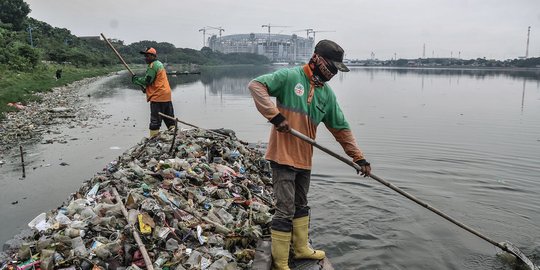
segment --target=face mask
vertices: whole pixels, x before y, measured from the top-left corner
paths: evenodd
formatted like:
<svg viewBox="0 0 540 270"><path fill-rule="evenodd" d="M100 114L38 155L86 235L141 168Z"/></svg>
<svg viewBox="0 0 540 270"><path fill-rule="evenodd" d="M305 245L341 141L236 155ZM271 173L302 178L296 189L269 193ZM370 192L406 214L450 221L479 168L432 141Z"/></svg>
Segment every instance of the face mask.
<svg viewBox="0 0 540 270"><path fill-rule="evenodd" d="M338 70L333 64L322 57L316 54L314 54L311 59L310 58L309 64L314 74L314 76L319 77L315 79L320 81L325 82L329 81L333 76L337 74Z"/></svg>

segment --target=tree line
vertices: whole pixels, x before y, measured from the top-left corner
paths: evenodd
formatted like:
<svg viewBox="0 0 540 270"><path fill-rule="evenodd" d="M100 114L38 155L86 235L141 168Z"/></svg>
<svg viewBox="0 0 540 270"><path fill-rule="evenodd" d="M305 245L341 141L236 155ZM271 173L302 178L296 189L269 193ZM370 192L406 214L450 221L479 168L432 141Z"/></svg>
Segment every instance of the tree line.
<svg viewBox="0 0 540 270"><path fill-rule="evenodd" d="M22 0L0 0L0 49L0 65L5 65L9 70L24 71L29 71L38 67L43 61L64 64L70 64L77 67L100 66L107 66L119 63L116 57L106 45L103 40L88 38L81 38L74 35L68 29L55 27L43 22L27 16L31 10L29 5ZM139 41L125 46L122 41L113 41L114 45L128 63L143 64L143 60L138 52L147 47L153 47L158 51L160 59L165 62L183 64L214 65L247 64L266 64L270 61L264 56L246 53L226 54L215 52L206 47L199 50L184 48L177 48L172 44L166 42L148 41Z"/></svg>

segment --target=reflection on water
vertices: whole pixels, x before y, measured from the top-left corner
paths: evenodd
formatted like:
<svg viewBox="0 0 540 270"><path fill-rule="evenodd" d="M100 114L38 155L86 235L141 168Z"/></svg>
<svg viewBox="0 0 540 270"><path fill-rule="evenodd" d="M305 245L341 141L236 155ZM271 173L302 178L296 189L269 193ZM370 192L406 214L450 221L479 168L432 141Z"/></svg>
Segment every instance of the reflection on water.
<svg viewBox="0 0 540 270"><path fill-rule="evenodd" d="M201 74L175 75L168 75L169 83L173 91L181 85L184 86L193 84L199 82L203 84L204 88L208 90L211 95L223 94L240 95L250 95L246 87L250 80L260 75L271 72L276 67L262 66L252 66L248 67L242 66L232 66L228 67L206 67L201 70ZM123 72L122 79L112 80L108 81L102 91L94 93L95 97L106 97L114 94L115 90L128 88L129 89L140 91L139 88L131 83L131 77L128 72Z"/></svg>
<svg viewBox="0 0 540 270"><path fill-rule="evenodd" d="M240 67L240 68L229 67L225 68L213 68L204 70L201 76L201 81L210 94L218 94L222 95L224 94L233 95L248 96L250 95L249 91L246 87L250 80L258 76L272 71L271 68L264 66L255 66L251 68Z"/></svg>
<svg viewBox="0 0 540 270"><path fill-rule="evenodd" d="M449 84L455 83L459 84L460 78L470 78L478 80L501 78L523 79L523 90L525 90L525 81L535 81L537 88L540 87L540 69L531 70L467 69L443 69L427 68L423 69L419 68L362 68L352 67L350 73L339 73L337 77L331 82L338 81L342 82L357 73L362 74L368 74L370 81L374 80L378 74L390 75L394 82L398 76L411 76L421 79L421 89L424 88L426 78L430 78L431 82L434 78L443 77L448 79ZM265 74L277 69L278 67L263 66L237 67L206 67L201 70L201 74L175 75L168 75L170 85L173 90L181 85L188 85L201 82L210 94L214 94L249 95L249 91L245 87L252 79L260 75ZM131 83L131 77L126 71L121 79L115 80L111 80L106 83L106 89L130 89L139 91L141 90ZM96 93L97 97L104 97L113 93L115 91L102 91Z"/></svg>

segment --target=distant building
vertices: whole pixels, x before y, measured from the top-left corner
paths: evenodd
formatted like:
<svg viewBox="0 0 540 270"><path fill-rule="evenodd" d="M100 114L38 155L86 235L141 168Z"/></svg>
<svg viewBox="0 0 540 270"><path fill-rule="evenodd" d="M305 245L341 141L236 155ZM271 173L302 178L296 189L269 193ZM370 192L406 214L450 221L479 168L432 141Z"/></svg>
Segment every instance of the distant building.
<svg viewBox="0 0 540 270"><path fill-rule="evenodd" d="M314 42L312 38L303 38L296 35L291 35L256 33L238 34L219 37L215 35L211 36L208 40L209 47L213 50L225 53L253 53L266 56L273 62L307 62L313 53Z"/></svg>

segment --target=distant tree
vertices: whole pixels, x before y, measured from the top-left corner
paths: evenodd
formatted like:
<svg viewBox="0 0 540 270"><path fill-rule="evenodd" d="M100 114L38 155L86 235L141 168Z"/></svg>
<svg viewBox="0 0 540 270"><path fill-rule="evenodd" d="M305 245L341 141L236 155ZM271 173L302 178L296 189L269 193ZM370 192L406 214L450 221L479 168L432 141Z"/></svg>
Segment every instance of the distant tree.
<svg viewBox="0 0 540 270"><path fill-rule="evenodd" d="M22 30L23 23L27 15L31 10L28 4L21 0L0 0L0 21L3 23L12 24L13 30L17 31Z"/></svg>
<svg viewBox="0 0 540 270"><path fill-rule="evenodd" d="M208 56L212 55L213 52L211 48L206 46L202 48L201 49L201 53L206 56Z"/></svg>
<svg viewBox="0 0 540 270"><path fill-rule="evenodd" d="M408 62L408 60L406 59L398 59L396 62L396 66L406 66Z"/></svg>

